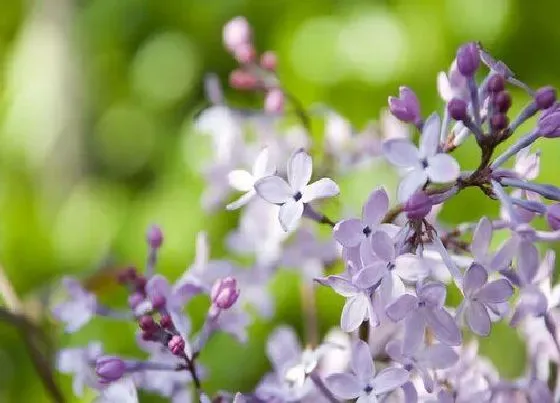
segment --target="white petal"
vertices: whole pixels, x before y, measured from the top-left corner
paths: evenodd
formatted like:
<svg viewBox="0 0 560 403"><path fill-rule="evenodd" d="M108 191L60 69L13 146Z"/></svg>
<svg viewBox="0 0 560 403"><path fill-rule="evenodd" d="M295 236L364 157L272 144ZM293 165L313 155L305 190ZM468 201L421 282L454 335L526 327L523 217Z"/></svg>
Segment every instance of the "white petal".
<svg viewBox="0 0 560 403"><path fill-rule="evenodd" d="M408 139L392 139L383 143L383 153L390 163L402 167L411 167L418 163L420 158L419 155L418 150Z"/></svg>
<svg viewBox="0 0 560 403"><path fill-rule="evenodd" d="M356 377L346 373L337 373L329 376L325 379L325 383L327 387L333 394L339 398L346 399L352 399L357 397L360 395L362 388Z"/></svg>
<svg viewBox="0 0 560 403"><path fill-rule="evenodd" d="M348 298L343 308L341 316L341 329L346 332L351 332L357 329L361 324L363 322L368 309L368 304L367 297L363 294L359 294L353 297Z"/></svg>
<svg viewBox="0 0 560 403"><path fill-rule="evenodd" d="M290 187L283 179L277 176L267 176L256 181L254 185L258 195L268 202L276 204L284 203L290 199L291 199L295 192Z"/></svg>
<svg viewBox="0 0 560 403"><path fill-rule="evenodd" d="M297 225L303 213L304 206L301 201L297 201L290 199L284 204L280 208L279 213L279 217L280 223L282 227L286 232L294 229Z"/></svg>
<svg viewBox="0 0 560 403"><path fill-rule="evenodd" d="M398 198L400 202L406 202L411 195L417 190L425 184L427 180L427 175L423 169L416 169L410 171L401 181L398 188Z"/></svg>
<svg viewBox="0 0 560 403"><path fill-rule="evenodd" d="M437 90L440 96L443 100L447 102L450 101L453 96L453 92L452 92L448 78L445 72L439 72L437 76Z"/></svg>
<svg viewBox="0 0 560 403"><path fill-rule="evenodd" d="M304 186L308 184L311 178L312 170L312 158L302 149L295 152L290 158L287 165L287 172L288 182L295 191L301 191Z"/></svg>
<svg viewBox="0 0 560 403"><path fill-rule="evenodd" d="M420 158L425 158L434 156L437 152L437 150L439 143L440 131L441 125L441 121L437 113L432 113L426 120L422 132L420 139L419 152Z"/></svg>
<svg viewBox="0 0 560 403"><path fill-rule="evenodd" d="M436 154L435 156L428 158L426 172L430 180L435 183L447 183L455 181L460 173L460 166L454 158L446 154Z"/></svg>
<svg viewBox="0 0 560 403"><path fill-rule="evenodd" d="M259 154L255 160L252 169L252 173L255 179L257 179L265 176L274 175L276 168L270 158L269 152L268 148L265 147Z"/></svg>
<svg viewBox="0 0 560 403"><path fill-rule="evenodd" d="M249 202L256 194L255 190L251 189L239 198L233 202L227 205L226 204L226 209L229 210L235 210L243 206Z"/></svg>
<svg viewBox="0 0 560 403"><path fill-rule="evenodd" d="M338 195L340 191L338 186L332 179L328 178L323 178L311 184L304 187L302 191L302 201L305 203L318 199L326 198Z"/></svg>
<svg viewBox="0 0 560 403"><path fill-rule="evenodd" d="M228 173L228 181L231 187L237 190L241 191L246 192L252 189L254 184L254 179L252 175L248 172L244 170L234 170Z"/></svg>
<svg viewBox="0 0 560 403"><path fill-rule="evenodd" d="M409 253L398 256L397 259L396 257L394 272L399 275L402 279L409 281L418 281L425 278L429 276L430 272L430 268L429 267L424 260L413 254Z"/></svg>

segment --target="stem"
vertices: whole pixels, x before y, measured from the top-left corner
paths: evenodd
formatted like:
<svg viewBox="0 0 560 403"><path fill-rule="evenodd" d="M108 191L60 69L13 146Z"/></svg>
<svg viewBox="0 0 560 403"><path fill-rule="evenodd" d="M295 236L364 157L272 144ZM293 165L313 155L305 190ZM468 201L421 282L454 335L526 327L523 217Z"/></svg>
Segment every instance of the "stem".
<svg viewBox="0 0 560 403"><path fill-rule="evenodd" d="M531 132L519 139L516 143L511 146L492 163L491 168L494 170L502 165L510 158L516 154L522 149L530 145L534 142L540 137L540 133L536 132Z"/></svg>
<svg viewBox="0 0 560 403"><path fill-rule="evenodd" d="M311 122L310 118L302 104L300 100L291 93L286 90L287 89L281 88L284 94L294 108L296 115L308 133L311 134Z"/></svg>
<svg viewBox="0 0 560 403"><path fill-rule="evenodd" d="M312 372L308 375L313 382L317 388L327 399L329 401L332 403L340 403L340 402L332 393L326 386L320 376L314 372Z"/></svg>
<svg viewBox="0 0 560 403"><path fill-rule="evenodd" d="M305 202L304 206L304 210L303 215L308 218L320 224L326 224L330 226L331 227L335 227L336 223L324 214L317 211L309 204Z"/></svg>
<svg viewBox="0 0 560 403"><path fill-rule="evenodd" d="M150 248L150 250L148 256L146 267L146 278L150 279L153 275L157 258L157 248Z"/></svg>
<svg viewBox="0 0 560 403"><path fill-rule="evenodd" d="M304 320L305 341L310 344L314 348L318 343L318 322L316 304L314 289L313 283L308 282L304 277L300 286L301 301Z"/></svg>

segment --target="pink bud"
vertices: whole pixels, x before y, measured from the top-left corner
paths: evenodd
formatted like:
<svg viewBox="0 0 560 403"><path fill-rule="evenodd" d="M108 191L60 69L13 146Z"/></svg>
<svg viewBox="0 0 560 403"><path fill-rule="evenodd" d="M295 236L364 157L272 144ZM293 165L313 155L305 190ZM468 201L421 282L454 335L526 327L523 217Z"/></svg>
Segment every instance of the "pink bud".
<svg viewBox="0 0 560 403"><path fill-rule="evenodd" d="M168 343L168 347L171 352L175 355L181 355L184 353L185 343L184 339L179 335L174 335L170 340Z"/></svg>
<svg viewBox="0 0 560 403"><path fill-rule="evenodd" d="M227 309L231 307L237 300L239 296L239 291L237 288L237 282L235 278L231 277L225 277L216 281L213 286L211 292L211 298L214 305L221 309Z"/></svg>
<svg viewBox="0 0 560 403"><path fill-rule="evenodd" d="M255 62L256 56L256 52L252 44L242 44L236 48L232 51L235 58L240 64L247 64Z"/></svg>
<svg viewBox="0 0 560 403"><path fill-rule="evenodd" d="M247 21L244 17L235 17L226 24L223 29L223 43L227 49L233 52L240 46L250 43L251 39L251 29Z"/></svg>
<svg viewBox="0 0 560 403"><path fill-rule="evenodd" d="M102 383L108 383L116 381L122 377L126 370L126 364L123 360L118 357L112 356L103 356L97 359L95 367L96 373Z"/></svg>
<svg viewBox="0 0 560 403"><path fill-rule="evenodd" d="M261 55L260 62L261 67L267 70L273 71L276 70L277 66L277 57L275 52L271 51L267 51Z"/></svg>
<svg viewBox="0 0 560 403"><path fill-rule="evenodd" d="M229 79L230 85L233 88L240 90L253 90L257 88L259 81L255 76L248 72L239 69L231 72Z"/></svg>
<svg viewBox="0 0 560 403"><path fill-rule="evenodd" d="M284 108L284 101L285 101L283 92L279 89L275 88L267 92L265 99L264 107L265 111L272 113L281 113Z"/></svg>

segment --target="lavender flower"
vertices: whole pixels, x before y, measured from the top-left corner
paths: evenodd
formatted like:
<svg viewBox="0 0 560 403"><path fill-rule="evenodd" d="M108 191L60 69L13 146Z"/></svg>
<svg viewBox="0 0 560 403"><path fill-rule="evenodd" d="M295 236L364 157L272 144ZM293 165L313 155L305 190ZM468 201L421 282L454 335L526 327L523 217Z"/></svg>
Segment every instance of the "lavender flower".
<svg viewBox="0 0 560 403"><path fill-rule="evenodd" d="M285 231L294 229L303 213L304 204L315 200L334 196L339 193L339 189L332 179L328 178L323 178L315 182L308 185L311 178L312 170L312 162L311 158L305 151L300 149L293 154L287 164L287 170L288 182L277 176L270 176L262 178L256 181L255 186L256 193L268 202L281 205L279 213L279 220Z"/></svg>
<svg viewBox="0 0 560 403"><path fill-rule="evenodd" d="M460 167L453 157L438 151L439 143L441 122L438 115L434 113L425 122L423 129L419 148L416 148L410 141L396 139L385 142L383 146L384 154L389 161L396 166L406 168L407 172L405 176L399 185L398 194L399 201L405 201L429 180L435 183L448 183L456 180L459 175Z"/></svg>
<svg viewBox="0 0 560 403"><path fill-rule="evenodd" d="M398 388L407 382L409 378L409 372L400 368L385 368L377 374L375 372L375 367L367 344L362 341L358 341L352 350L352 359L351 361L353 373L342 373L330 375L326 380L327 387L338 397L344 399L351 399L358 398L357 402L362 403L376 403L378 400L378 396L384 395Z"/></svg>
<svg viewBox="0 0 560 403"><path fill-rule="evenodd" d="M96 296L83 288L78 280L68 277L62 278L62 283L65 288L70 299L53 307L53 315L60 321L64 323L66 332L72 333L77 331L91 320L97 311L98 306Z"/></svg>
<svg viewBox="0 0 560 403"><path fill-rule="evenodd" d="M58 353L56 361L56 367L60 372L73 375L72 389L76 396L83 396L84 386L88 386L94 388L100 387L94 368L95 362L102 354L102 346L100 342L90 342L85 348L71 348L62 350Z"/></svg>
<svg viewBox="0 0 560 403"><path fill-rule="evenodd" d="M490 252L489 249L493 231L491 222L484 216L478 223L473 234L471 249L475 262L483 266L488 272L498 271L506 268L513 257L519 244L518 238L514 237L510 238L504 242L500 249L495 253Z"/></svg>
<svg viewBox="0 0 560 403"><path fill-rule="evenodd" d="M410 123L417 125L421 123L420 108L419 102L414 92L410 89L406 87L399 87L399 98L391 97L388 100L390 112L397 118L403 122Z"/></svg>
<svg viewBox="0 0 560 403"><path fill-rule="evenodd" d="M123 378L111 383L103 389L101 390L100 395L96 401L100 403L139 403L136 386L131 378Z"/></svg>

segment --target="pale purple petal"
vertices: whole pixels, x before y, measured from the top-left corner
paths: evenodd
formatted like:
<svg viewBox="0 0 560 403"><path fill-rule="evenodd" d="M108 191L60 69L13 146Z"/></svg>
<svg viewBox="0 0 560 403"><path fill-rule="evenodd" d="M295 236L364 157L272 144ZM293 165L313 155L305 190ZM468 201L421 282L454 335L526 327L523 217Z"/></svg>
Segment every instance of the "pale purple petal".
<svg viewBox="0 0 560 403"><path fill-rule="evenodd" d="M404 395L404 403L417 403L418 401L418 393L413 383L409 381L402 386L402 388Z"/></svg>
<svg viewBox="0 0 560 403"><path fill-rule="evenodd" d="M434 156L437 152L439 143L440 135L441 122L438 113L432 113L425 121L424 125L420 139L419 152L420 158L426 158Z"/></svg>
<svg viewBox="0 0 560 403"><path fill-rule="evenodd" d="M470 301L468 305L465 308L465 316L466 322L470 329L476 334L482 336L487 336L490 334L491 324L490 318L486 308L483 304L477 301Z"/></svg>
<svg viewBox="0 0 560 403"><path fill-rule="evenodd" d="M423 384L426 391L429 393L433 392L434 386L434 381L430 373L427 368L425 368L422 364L418 363L417 362L416 368L420 375L422 379Z"/></svg>
<svg viewBox="0 0 560 403"><path fill-rule="evenodd" d="M518 273L524 285L531 283L535 277L536 274L539 267L539 254L536 246L529 242L524 242L519 246L518 261Z"/></svg>
<svg viewBox="0 0 560 403"><path fill-rule="evenodd" d="M408 381L410 376L408 372L401 368L386 368L380 372L372 381L371 385L376 395L384 394L397 388L401 386Z"/></svg>
<svg viewBox="0 0 560 403"><path fill-rule="evenodd" d="M507 267L510 263L513 257L517 251L519 247L519 241L517 237L512 237L506 241L496 253L492 259L490 263L490 268L493 270L498 271L503 269Z"/></svg>
<svg viewBox="0 0 560 403"><path fill-rule="evenodd" d="M274 330L267 340L266 349L267 355L276 370L283 370L285 365L300 357L301 355L301 346L295 333L292 329L286 326L280 326Z"/></svg>
<svg viewBox="0 0 560 403"><path fill-rule="evenodd" d="M249 191L253 188L254 180L253 176L248 172L244 170L234 170L228 173L228 181L231 187L237 190L245 192Z"/></svg>
<svg viewBox="0 0 560 403"><path fill-rule="evenodd" d="M375 369L372 356L371 351L368 344L363 341L358 340L354 346L352 350L351 363L353 371L362 383L367 383L375 374Z"/></svg>
<svg viewBox="0 0 560 403"><path fill-rule="evenodd" d="M418 303L418 299L414 296L409 294L404 294L398 298L386 308L386 314L392 321L397 322L403 319L414 309L415 309Z"/></svg>
<svg viewBox="0 0 560 403"><path fill-rule="evenodd" d="M414 312L406 316L405 323L403 341L403 354L410 356L414 354L420 347L424 341L426 324L424 316L415 312Z"/></svg>
<svg viewBox="0 0 560 403"><path fill-rule="evenodd" d="M277 176L267 176L256 181L254 185L257 194L265 200L274 204L279 204L287 202L295 193L285 180Z"/></svg>
<svg viewBox="0 0 560 403"><path fill-rule="evenodd" d="M356 403L379 403L379 401L377 397L373 394L363 394L359 396L359 397L356 401Z"/></svg>
<svg viewBox="0 0 560 403"><path fill-rule="evenodd" d="M378 292L382 305L386 306L402 295L406 292L405 286L400 278L395 272L390 272L384 276L379 287Z"/></svg>
<svg viewBox="0 0 560 403"><path fill-rule="evenodd" d="M373 227L377 226L380 223L387 212L389 207L389 201L387 193L384 188L378 188L371 193L363 207L362 212L362 220L364 224Z"/></svg>
<svg viewBox="0 0 560 403"><path fill-rule="evenodd" d="M343 308L341 316L341 329L346 332L351 332L357 329L364 320L366 314L368 309L368 297L362 294L359 294L355 296L348 298Z"/></svg>
<svg viewBox="0 0 560 403"><path fill-rule="evenodd" d="M492 225L490 221L484 216L478 223L474 231L471 247L471 251L475 259L481 262L485 261L488 251L490 243L492 236Z"/></svg>
<svg viewBox="0 0 560 403"><path fill-rule="evenodd" d="M390 262L392 263L395 259L396 252L395 251L395 246L391 238L385 232L379 231L371 235L371 246L376 256L385 262Z"/></svg>
<svg viewBox="0 0 560 403"><path fill-rule="evenodd" d="M387 266L384 262L378 262L367 266L360 270L354 277L352 283L357 287L363 289L367 289L373 286L379 282L388 271Z"/></svg>
<svg viewBox="0 0 560 403"><path fill-rule="evenodd" d="M359 252L361 261L363 266L371 265L378 262L379 260L373 252L370 238L364 238L359 246Z"/></svg>
<svg viewBox="0 0 560 403"><path fill-rule="evenodd" d="M276 170L275 164L271 161L268 148L266 147L262 149L262 150L256 158L252 168L252 173L255 178L260 178L266 176L273 175Z"/></svg>
<svg viewBox="0 0 560 403"><path fill-rule="evenodd" d="M311 184L306 186L301 190L302 194L302 201L305 203L315 200L320 199L331 197L338 195L340 191L338 186L332 179L328 178L323 178Z"/></svg>
<svg viewBox="0 0 560 403"><path fill-rule="evenodd" d="M488 279L488 273L484 267L477 263L473 263L467 270L464 277L463 288L464 293L468 297L472 296L477 290L487 283Z"/></svg>
<svg viewBox="0 0 560 403"><path fill-rule="evenodd" d="M491 282L482 287L476 294L477 299L484 304L488 303L493 304L501 303L507 301L513 294L513 288L509 281L503 278L498 280Z"/></svg>
<svg viewBox="0 0 560 403"><path fill-rule="evenodd" d="M436 183L447 183L455 181L458 177L460 173L460 166L454 158L446 154L438 154L427 159L427 164L426 173L431 182Z"/></svg>
<svg viewBox="0 0 560 403"><path fill-rule="evenodd" d="M358 246L359 244L365 236L363 232L363 226L361 221L357 219L349 219L338 222L333 229L333 235L336 240L343 246L347 248L352 248Z"/></svg>
<svg viewBox="0 0 560 403"><path fill-rule="evenodd" d="M528 288L522 290L520 298L510 321L510 326L516 326L528 315L535 317L540 316L545 314L548 308L548 301L545 295L539 289L526 289Z"/></svg>
<svg viewBox="0 0 560 403"><path fill-rule="evenodd" d="M329 286L338 294L344 297L351 297L356 295L359 291L349 280L341 276L332 275L325 278L316 279L317 282L325 286Z"/></svg>
<svg viewBox="0 0 560 403"><path fill-rule="evenodd" d="M311 178L312 170L312 159L302 148L293 153L287 164L287 172L288 182L294 191L301 191L304 186L308 184Z"/></svg>
<svg viewBox="0 0 560 403"><path fill-rule="evenodd" d="M390 163L400 167L411 167L417 165L420 159L418 150L408 139L391 139L385 142L382 145L383 153Z"/></svg>
<svg viewBox="0 0 560 403"><path fill-rule="evenodd" d="M415 255L408 253L407 254L401 255L396 258L394 272L398 274L402 279L409 281L415 282L423 279L429 276L430 270L428 266L423 263L422 259Z"/></svg>
<svg viewBox="0 0 560 403"><path fill-rule="evenodd" d="M279 212L279 220L282 227L285 231L289 231L294 229L297 225L303 214L304 205L301 201L295 201L294 199L290 199L280 207Z"/></svg>
<svg viewBox="0 0 560 403"><path fill-rule="evenodd" d="M388 342L386 346L385 350L389 357L394 361L402 363L408 358L402 353L402 342L398 340L393 340L389 342Z"/></svg>
<svg viewBox="0 0 560 403"><path fill-rule="evenodd" d="M361 394L362 390L362 385L358 382L357 378L350 374L342 373L334 374L329 376L325 379L325 383L328 389L337 397L343 399L353 399L357 397Z"/></svg>
<svg viewBox="0 0 560 403"><path fill-rule="evenodd" d="M255 190L251 189L239 198L233 202L226 205L226 209L232 211L230 210L235 210L247 204L256 194Z"/></svg>
<svg viewBox="0 0 560 403"><path fill-rule="evenodd" d="M146 284L145 289L148 297L152 298L157 295L167 298L171 292L171 287L169 284L168 280L164 277L160 275L155 275L150 278Z"/></svg>
<svg viewBox="0 0 560 403"><path fill-rule="evenodd" d="M438 308L431 310L423 310L427 324L434 334L437 339L446 344L454 346L460 345L462 341L462 335L453 318L449 313L442 308Z"/></svg>
<svg viewBox="0 0 560 403"><path fill-rule="evenodd" d="M445 301L446 295L446 289L444 284L437 282L432 282L419 287L417 293L420 300L424 302L428 305L432 307L442 307Z"/></svg>
<svg viewBox="0 0 560 403"><path fill-rule="evenodd" d="M458 361L459 357L457 353L450 346L443 344L434 344L429 346L423 351L418 359L425 363L426 366L433 369L445 369L450 367Z"/></svg>
<svg viewBox="0 0 560 403"><path fill-rule="evenodd" d="M428 178L426 172L422 168L418 169L414 169L407 173L405 177L404 177L399 184L397 194L398 192L398 198L400 202L404 202L408 200L412 194L413 194L420 188L425 184Z"/></svg>

